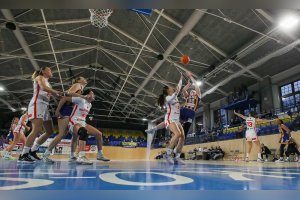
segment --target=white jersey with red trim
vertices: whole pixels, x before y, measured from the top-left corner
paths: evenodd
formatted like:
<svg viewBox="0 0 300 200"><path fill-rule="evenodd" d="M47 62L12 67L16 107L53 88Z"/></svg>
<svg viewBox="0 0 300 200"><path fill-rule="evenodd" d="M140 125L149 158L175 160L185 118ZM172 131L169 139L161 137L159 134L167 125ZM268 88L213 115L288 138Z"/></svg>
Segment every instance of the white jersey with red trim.
<svg viewBox="0 0 300 200"><path fill-rule="evenodd" d="M38 83L36 79L35 79L33 83L33 89L34 87L33 95L32 100L31 98L30 104L35 104L40 103L47 104L48 106L50 99L50 93L46 92L47 91L42 90ZM45 79L45 82L47 87L51 87L51 86L47 79Z"/></svg>
<svg viewBox="0 0 300 200"><path fill-rule="evenodd" d="M80 97L72 97L72 102L74 105L72 113L70 117L70 123L73 125L75 125L77 121L84 121L86 120L86 116L88 115L90 110L92 106L92 104L86 100Z"/></svg>
<svg viewBox="0 0 300 200"><path fill-rule="evenodd" d="M173 122L179 122L180 114L180 104L178 100L177 95L175 92L172 96L167 96L166 99L166 104L167 112L165 116L165 124L167 128L169 124Z"/></svg>
<svg viewBox="0 0 300 200"><path fill-rule="evenodd" d="M253 117L248 117L247 116L246 121L247 130L252 130L256 131L256 119Z"/></svg>
<svg viewBox="0 0 300 200"><path fill-rule="evenodd" d="M29 119L28 120L28 116L29 115L25 114L21 116L19 120L15 129L14 130L15 133L21 133L22 131L22 134L25 130L25 126L23 126L22 122L24 119L25 118L24 124L27 124Z"/></svg>

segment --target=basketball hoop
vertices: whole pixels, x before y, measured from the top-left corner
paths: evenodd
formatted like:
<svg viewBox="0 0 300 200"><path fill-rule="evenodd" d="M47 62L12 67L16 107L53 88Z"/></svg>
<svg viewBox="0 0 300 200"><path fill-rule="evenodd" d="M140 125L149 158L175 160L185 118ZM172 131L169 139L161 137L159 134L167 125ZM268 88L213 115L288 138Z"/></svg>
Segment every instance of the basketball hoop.
<svg viewBox="0 0 300 200"><path fill-rule="evenodd" d="M92 25L93 25L99 28L103 28L107 26L108 24L108 17L110 17L113 11L114 10L108 9L89 9L91 15L90 18Z"/></svg>

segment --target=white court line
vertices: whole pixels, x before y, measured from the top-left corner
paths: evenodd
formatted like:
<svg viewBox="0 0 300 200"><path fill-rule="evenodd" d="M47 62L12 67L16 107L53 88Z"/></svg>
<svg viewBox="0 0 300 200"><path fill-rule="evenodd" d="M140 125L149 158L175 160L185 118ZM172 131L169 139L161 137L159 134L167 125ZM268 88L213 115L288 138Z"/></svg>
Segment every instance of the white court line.
<svg viewBox="0 0 300 200"><path fill-rule="evenodd" d="M51 179L89 179L96 178L98 177L48 177Z"/></svg>
<svg viewBox="0 0 300 200"><path fill-rule="evenodd" d="M26 174L32 174L36 175L38 174L53 175L66 175L69 173L55 173L49 172L51 173L47 172L9 172L7 173L0 173L0 175L11 175Z"/></svg>

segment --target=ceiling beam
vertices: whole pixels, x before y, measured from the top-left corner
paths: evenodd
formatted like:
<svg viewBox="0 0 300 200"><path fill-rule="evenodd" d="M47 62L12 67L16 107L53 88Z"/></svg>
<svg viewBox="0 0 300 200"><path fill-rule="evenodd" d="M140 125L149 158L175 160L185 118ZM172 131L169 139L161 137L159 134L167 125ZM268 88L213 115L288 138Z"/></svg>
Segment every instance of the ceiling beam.
<svg viewBox="0 0 300 200"><path fill-rule="evenodd" d="M10 10L6 9L1 9L1 11L6 20L7 20L15 24L17 29L12 31L19 43L22 48L26 54L35 70L39 70L40 68L38 64L34 58L34 57L30 48L28 45L28 44L20 30Z"/></svg>
<svg viewBox="0 0 300 200"><path fill-rule="evenodd" d="M245 67L246 69L243 69L229 76L223 80L218 83L213 87L207 91L203 93L202 97L204 97L209 94L210 94L216 90L219 87L229 82L235 78L236 78L247 71L246 68L247 69L251 70L250 69L256 68L260 66L264 63L271 59L284 54L290 51L295 47L300 44L300 39L298 39L298 40L284 47L272 52L272 53L266 55L260 59Z"/></svg>
<svg viewBox="0 0 300 200"><path fill-rule="evenodd" d="M160 68L167 58L173 51L176 47L181 41L189 32L199 21L203 16L205 14L198 11L199 10L194 10L194 11L189 18L175 38L171 43L163 54L164 55L164 59L163 60L159 60L152 69L150 73L149 73L147 77L140 86L135 93L135 96L137 96L147 84L152 77L158 70ZM128 103L128 106L132 101L131 99Z"/></svg>
<svg viewBox="0 0 300 200"><path fill-rule="evenodd" d="M201 43L205 45L223 57L226 58L230 57L229 55L222 50L206 40L201 36L195 32L194 32L191 30L188 34L194 38L195 38ZM163 16L166 20L170 22L180 28L183 28L183 25L182 25L177 21L165 13L164 12ZM250 70L248 70L246 69L249 74L250 74L256 79L260 81L264 80L263 79L260 75ZM245 66L241 63L237 61L235 61L236 65L243 69ZM156 8L154 11L157 12Z"/></svg>

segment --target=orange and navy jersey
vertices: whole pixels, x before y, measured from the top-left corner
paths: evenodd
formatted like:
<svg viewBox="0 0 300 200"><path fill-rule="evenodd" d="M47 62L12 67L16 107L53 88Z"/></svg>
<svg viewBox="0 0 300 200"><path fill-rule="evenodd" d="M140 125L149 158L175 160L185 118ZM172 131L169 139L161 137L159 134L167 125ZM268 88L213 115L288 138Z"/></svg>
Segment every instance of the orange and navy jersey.
<svg viewBox="0 0 300 200"><path fill-rule="evenodd" d="M193 94L188 94L190 95L186 98L184 99L186 100L183 107L190 109L194 111L196 111L200 100L200 97L195 93Z"/></svg>

